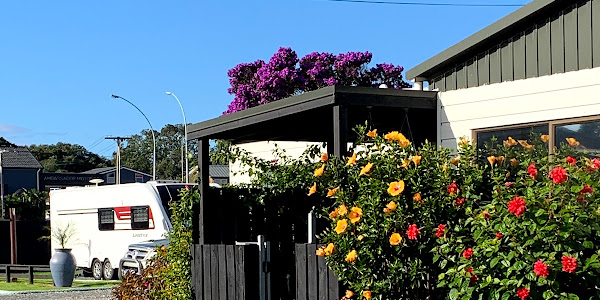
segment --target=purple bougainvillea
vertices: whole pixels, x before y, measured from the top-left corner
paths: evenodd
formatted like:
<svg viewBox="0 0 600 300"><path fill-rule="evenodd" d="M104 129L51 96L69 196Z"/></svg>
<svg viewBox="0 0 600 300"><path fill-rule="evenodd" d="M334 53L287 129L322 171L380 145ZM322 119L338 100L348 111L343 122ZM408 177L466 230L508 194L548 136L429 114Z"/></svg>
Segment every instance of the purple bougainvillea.
<svg viewBox="0 0 600 300"><path fill-rule="evenodd" d="M336 84L348 86L363 86L376 87L384 83L391 88L399 89L411 87L402 77L403 67L385 63L366 69L372 58L371 52L350 52L337 55L315 52L308 54L299 60L297 54L290 48L281 47L271 58L268 63L258 60L253 63L242 63L228 71L231 86L227 91L235 96L224 115L291 96L295 94L309 91Z"/></svg>

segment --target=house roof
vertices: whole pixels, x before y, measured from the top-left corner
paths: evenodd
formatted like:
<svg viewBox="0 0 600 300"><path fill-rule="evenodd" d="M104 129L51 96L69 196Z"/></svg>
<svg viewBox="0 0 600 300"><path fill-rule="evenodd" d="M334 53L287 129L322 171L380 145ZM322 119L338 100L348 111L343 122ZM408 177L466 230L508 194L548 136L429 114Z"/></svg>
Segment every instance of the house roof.
<svg viewBox="0 0 600 300"><path fill-rule="evenodd" d="M104 174L116 171L116 167L103 167L101 168L95 168L81 173L84 174ZM128 170L132 172L145 175L145 176L152 177L152 175L136 170L125 167L121 167L121 170Z"/></svg>
<svg viewBox="0 0 600 300"><path fill-rule="evenodd" d="M43 167L35 157L31 153L26 147L0 147L0 152L4 152L0 154L1 158L1 166L4 168L10 168L33 169L42 169Z"/></svg>
<svg viewBox="0 0 600 300"><path fill-rule="evenodd" d="M365 120L369 120L371 125L383 132L387 130L399 130L402 125L402 120L410 108L411 122L411 127L416 131L430 124L436 125L430 120L435 117L437 106L437 92L406 90L384 89L360 87L330 86L255 107L188 126L188 139L224 139L239 143L270 140L275 141L303 141L326 142L332 137L334 123L332 110L334 106L348 106L348 128L352 128L357 125L365 125ZM420 124L426 120L428 124Z"/></svg>
<svg viewBox="0 0 600 300"><path fill-rule="evenodd" d="M559 5L568 2L572 2L572 0L535 0L521 8L454 45L411 69L406 71L406 78L410 79L421 78L429 79L435 74L449 65L452 65L457 62L468 56L473 56L486 50L492 45L498 43L514 30L522 27L522 25L538 18Z"/></svg>
<svg viewBox="0 0 600 300"><path fill-rule="evenodd" d="M228 178L229 176L229 166L227 165L209 165L209 176L213 178Z"/></svg>

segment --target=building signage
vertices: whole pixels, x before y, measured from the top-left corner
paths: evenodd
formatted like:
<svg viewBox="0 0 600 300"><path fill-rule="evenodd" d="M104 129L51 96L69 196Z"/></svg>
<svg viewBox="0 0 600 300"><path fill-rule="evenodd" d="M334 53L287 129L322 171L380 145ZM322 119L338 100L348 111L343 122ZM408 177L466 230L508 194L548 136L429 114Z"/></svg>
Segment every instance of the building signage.
<svg viewBox="0 0 600 300"><path fill-rule="evenodd" d="M95 179L104 179L104 176L100 174L85 174L63 173L42 173L42 179L45 186L51 186L55 185L60 186L79 186L90 185L90 180Z"/></svg>

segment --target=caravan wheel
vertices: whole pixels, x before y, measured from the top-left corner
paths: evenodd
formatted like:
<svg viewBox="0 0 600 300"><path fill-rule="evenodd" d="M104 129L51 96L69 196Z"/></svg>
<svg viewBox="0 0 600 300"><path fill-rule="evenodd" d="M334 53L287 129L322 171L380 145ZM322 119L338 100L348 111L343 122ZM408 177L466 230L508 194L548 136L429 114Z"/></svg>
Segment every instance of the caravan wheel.
<svg viewBox="0 0 600 300"><path fill-rule="evenodd" d="M112 280L115 274L114 275L114 270L108 258L104 262L102 270L102 275L103 279L108 280Z"/></svg>
<svg viewBox="0 0 600 300"><path fill-rule="evenodd" d="M97 259L95 259L92 261L91 270L93 278L97 280L101 280L103 275L103 267L102 262L101 262Z"/></svg>

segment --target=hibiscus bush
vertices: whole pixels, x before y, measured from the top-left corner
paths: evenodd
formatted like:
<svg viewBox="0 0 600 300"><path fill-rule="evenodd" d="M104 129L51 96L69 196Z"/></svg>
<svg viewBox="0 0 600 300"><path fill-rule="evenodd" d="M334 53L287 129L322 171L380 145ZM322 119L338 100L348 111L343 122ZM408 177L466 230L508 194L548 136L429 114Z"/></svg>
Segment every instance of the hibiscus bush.
<svg viewBox="0 0 600 300"><path fill-rule="evenodd" d="M298 161L286 157L270 162L249 158L248 153L233 151L241 162L252 166L253 186L269 186L269 192L303 188L308 198L326 221L327 227L318 237L322 245L315 254L325 257L328 265L348 288L346 299L600 299L599 223L600 203L596 196L600 183L600 159L578 148L578 141L569 138L549 156L547 135L534 135L528 140L493 141L484 149L477 149L464 138L460 140L457 150L444 149L428 143L417 147L398 132L380 133L362 126L356 129L359 138L346 158L337 158L319 153L320 148L310 148Z"/></svg>
<svg viewBox="0 0 600 300"><path fill-rule="evenodd" d="M595 194L600 180L600 159L591 157L589 153L574 151L579 143L570 137L553 155L548 156L548 136L533 136L530 141L508 139L481 152L485 159L480 159L479 164L485 165L492 179L490 187L491 200L489 204L472 208L467 217L454 227L448 228L450 233L433 248L438 264L447 270L439 276L439 285L450 288L450 299L469 299L475 296L486 299L532 298L537 299L597 299L600 295L598 288L600 284L598 255L600 248L598 240L600 232L599 203ZM474 152L469 145L460 148L466 152Z"/></svg>

